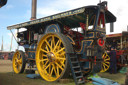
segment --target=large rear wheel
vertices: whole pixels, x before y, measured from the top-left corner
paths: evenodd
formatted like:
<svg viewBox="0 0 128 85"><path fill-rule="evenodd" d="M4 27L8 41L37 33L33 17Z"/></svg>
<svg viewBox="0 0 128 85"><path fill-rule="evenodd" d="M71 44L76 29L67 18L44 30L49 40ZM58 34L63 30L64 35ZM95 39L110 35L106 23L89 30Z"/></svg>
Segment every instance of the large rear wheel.
<svg viewBox="0 0 128 85"><path fill-rule="evenodd" d="M45 34L40 40L37 47L36 54L36 63L38 71L41 77L47 81L56 81L68 74L67 74L69 67L67 68L68 61L68 57L66 56L66 52L67 46L65 42L68 42L63 38L65 37L61 35L63 34L51 33L47 33L49 34Z"/></svg>

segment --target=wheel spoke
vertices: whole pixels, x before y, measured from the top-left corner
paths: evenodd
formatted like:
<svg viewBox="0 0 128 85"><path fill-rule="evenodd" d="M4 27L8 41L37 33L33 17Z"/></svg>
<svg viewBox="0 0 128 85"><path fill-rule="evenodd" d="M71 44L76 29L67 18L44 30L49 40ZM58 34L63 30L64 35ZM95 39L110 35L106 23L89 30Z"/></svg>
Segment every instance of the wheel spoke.
<svg viewBox="0 0 128 85"><path fill-rule="evenodd" d="M47 59L42 59L44 60L39 60L39 62L37 63L39 63L49 60Z"/></svg>
<svg viewBox="0 0 128 85"><path fill-rule="evenodd" d="M48 41L46 39L45 41L47 45L48 45L50 49L52 49Z"/></svg>
<svg viewBox="0 0 128 85"><path fill-rule="evenodd" d="M109 61L111 59L104 59L104 61Z"/></svg>
<svg viewBox="0 0 128 85"><path fill-rule="evenodd" d="M46 61L43 67L43 68L47 65L49 61Z"/></svg>
<svg viewBox="0 0 128 85"><path fill-rule="evenodd" d="M54 49L55 43L54 36L52 36L51 45L52 51Z"/></svg>
<svg viewBox="0 0 128 85"><path fill-rule="evenodd" d="M18 64L17 70L20 71L20 66Z"/></svg>
<svg viewBox="0 0 128 85"><path fill-rule="evenodd" d="M109 56L105 56L104 60L105 59L111 58Z"/></svg>
<svg viewBox="0 0 128 85"><path fill-rule="evenodd" d="M19 63L22 63L22 58L20 58Z"/></svg>
<svg viewBox="0 0 128 85"><path fill-rule="evenodd" d="M60 66L56 61L55 63L63 72L64 68L63 70L62 66Z"/></svg>
<svg viewBox="0 0 128 85"><path fill-rule="evenodd" d="M19 64L15 63L15 67L19 66L17 65Z"/></svg>
<svg viewBox="0 0 128 85"><path fill-rule="evenodd" d="M50 74L50 76L52 76L54 68L52 67Z"/></svg>
<svg viewBox="0 0 128 85"><path fill-rule="evenodd" d="M21 57L19 53L18 56L19 58L18 59L22 58Z"/></svg>
<svg viewBox="0 0 128 85"><path fill-rule="evenodd" d="M50 63L49 70L49 75L51 70L51 65Z"/></svg>
<svg viewBox="0 0 128 85"><path fill-rule="evenodd" d="M59 67L57 65L57 73L59 76Z"/></svg>
<svg viewBox="0 0 128 85"><path fill-rule="evenodd" d="M54 50L58 48L57 47L60 41L58 40L53 50L54 51L56 51Z"/></svg>
<svg viewBox="0 0 128 85"><path fill-rule="evenodd" d="M110 66L104 63L102 64L108 68Z"/></svg>
<svg viewBox="0 0 128 85"><path fill-rule="evenodd" d="M18 60L19 55L17 52L16 57Z"/></svg>
<svg viewBox="0 0 128 85"><path fill-rule="evenodd" d="M55 57L60 60L66 60L66 58Z"/></svg>
<svg viewBox="0 0 128 85"><path fill-rule="evenodd" d="M64 68L65 66L65 64L60 61L60 63L61 63Z"/></svg>
<svg viewBox="0 0 128 85"><path fill-rule="evenodd" d="M64 47L62 48L55 53L56 54L57 54L65 49Z"/></svg>
<svg viewBox="0 0 128 85"><path fill-rule="evenodd" d="M53 65L52 63L53 67L56 77L58 76L56 71L54 63Z"/></svg>
<svg viewBox="0 0 128 85"><path fill-rule="evenodd" d="M41 57L47 57L47 55L43 54L42 53Z"/></svg>
<svg viewBox="0 0 128 85"><path fill-rule="evenodd" d="M47 53L49 52L43 49L40 50L46 53Z"/></svg>
<svg viewBox="0 0 128 85"><path fill-rule="evenodd" d="M16 57L15 62L18 62L18 59Z"/></svg>
<svg viewBox="0 0 128 85"><path fill-rule="evenodd" d="M65 56L65 52L62 52L58 55L61 56Z"/></svg>
<svg viewBox="0 0 128 85"><path fill-rule="evenodd" d="M104 64L103 66L103 70L107 69L106 68Z"/></svg>
<svg viewBox="0 0 128 85"><path fill-rule="evenodd" d="M46 69L51 65L49 64L44 68L44 70L48 70Z"/></svg>
<svg viewBox="0 0 128 85"><path fill-rule="evenodd" d="M49 53L49 49L47 45L46 44L46 49Z"/></svg>
<svg viewBox="0 0 128 85"><path fill-rule="evenodd" d="M110 64L110 62L103 62L106 64Z"/></svg>

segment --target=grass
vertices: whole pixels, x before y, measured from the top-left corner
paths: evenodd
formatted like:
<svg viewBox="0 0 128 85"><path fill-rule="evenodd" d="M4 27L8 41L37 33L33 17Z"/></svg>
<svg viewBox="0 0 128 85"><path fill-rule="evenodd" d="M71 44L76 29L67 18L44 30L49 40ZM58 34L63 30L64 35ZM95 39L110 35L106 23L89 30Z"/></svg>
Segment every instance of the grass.
<svg viewBox="0 0 128 85"><path fill-rule="evenodd" d="M98 75L103 78L107 78L117 82L120 84L124 84L126 75L124 74L119 73L115 74L110 74L106 72L107 73L99 73Z"/></svg>
<svg viewBox="0 0 128 85"><path fill-rule="evenodd" d="M72 78L71 81L55 82L47 82L41 78L37 79L30 79L26 77L26 74L14 74L12 71L11 61L5 60L7 61L1 60L0 61L0 85L75 85L74 81L73 80ZM125 78L125 74L118 73L116 74L110 74L106 72L107 73L99 73L97 74L103 78L107 78L115 81L119 83L120 84L124 84ZM84 85L94 85L90 82L89 82Z"/></svg>
<svg viewBox="0 0 128 85"><path fill-rule="evenodd" d="M0 73L0 85L75 85L74 81L72 80L69 82L70 81L66 82L47 82L44 80L40 78L38 79L30 79L26 77L26 74L15 74L11 72L7 73ZM92 85L94 84L88 83L85 84L88 85Z"/></svg>
<svg viewBox="0 0 128 85"><path fill-rule="evenodd" d="M69 82L70 81L66 82L47 82L44 80L40 78L38 79L32 79L26 78L26 74L15 74L11 72L7 73L0 73L0 85L75 85L74 81L72 80ZM112 79L113 80L119 83L120 84L124 84L125 76L124 74L119 74L121 73L115 74L103 73L99 73L98 75L104 78ZM93 85L93 84L89 82L87 83L85 84L87 85Z"/></svg>

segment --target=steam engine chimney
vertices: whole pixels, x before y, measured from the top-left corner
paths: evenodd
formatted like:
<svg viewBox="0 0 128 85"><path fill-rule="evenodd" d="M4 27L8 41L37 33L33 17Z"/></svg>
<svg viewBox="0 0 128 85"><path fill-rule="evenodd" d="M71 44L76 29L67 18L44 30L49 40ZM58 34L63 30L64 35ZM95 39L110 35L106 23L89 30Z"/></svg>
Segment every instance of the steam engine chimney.
<svg viewBox="0 0 128 85"><path fill-rule="evenodd" d="M32 0L32 9L31 16L31 20L35 20L36 18L36 12L37 4L37 0Z"/></svg>

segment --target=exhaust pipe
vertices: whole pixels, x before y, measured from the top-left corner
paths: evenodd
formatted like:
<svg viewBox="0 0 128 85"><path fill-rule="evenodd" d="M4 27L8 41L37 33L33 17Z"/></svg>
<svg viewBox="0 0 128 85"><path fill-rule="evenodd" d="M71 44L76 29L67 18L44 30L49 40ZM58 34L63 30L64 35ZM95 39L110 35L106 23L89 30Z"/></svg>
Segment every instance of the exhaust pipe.
<svg viewBox="0 0 128 85"><path fill-rule="evenodd" d="M37 4L37 0L32 0L32 9L31 16L31 20L35 20L36 18L36 12Z"/></svg>

